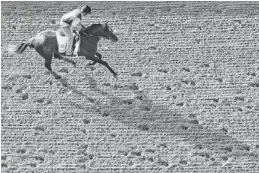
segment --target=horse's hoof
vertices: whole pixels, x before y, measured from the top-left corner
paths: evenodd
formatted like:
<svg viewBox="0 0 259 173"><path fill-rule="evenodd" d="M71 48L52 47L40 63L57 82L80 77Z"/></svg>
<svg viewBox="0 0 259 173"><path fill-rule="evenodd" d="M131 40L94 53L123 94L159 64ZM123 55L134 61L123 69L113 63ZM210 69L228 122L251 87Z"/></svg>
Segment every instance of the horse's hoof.
<svg viewBox="0 0 259 173"><path fill-rule="evenodd" d="M61 79L61 76L57 75L59 76L55 76L55 79Z"/></svg>
<svg viewBox="0 0 259 173"><path fill-rule="evenodd" d="M115 79L118 79L118 75L116 74L113 75Z"/></svg>

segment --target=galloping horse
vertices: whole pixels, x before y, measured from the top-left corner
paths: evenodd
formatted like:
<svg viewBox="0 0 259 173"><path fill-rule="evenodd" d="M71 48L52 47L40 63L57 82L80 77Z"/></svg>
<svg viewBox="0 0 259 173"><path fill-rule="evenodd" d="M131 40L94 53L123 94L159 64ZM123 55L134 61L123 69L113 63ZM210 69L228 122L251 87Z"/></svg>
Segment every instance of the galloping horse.
<svg viewBox="0 0 259 173"><path fill-rule="evenodd" d="M45 66L57 80L61 78L58 74L53 71L51 67L52 57L60 59L65 61L74 65L76 64L74 61L63 56L58 52L58 45L56 35L56 31L50 30L46 30L37 34L35 37L31 38L27 41L17 45L9 46L9 52L21 54L28 46L35 49L45 60ZM99 63L107 67L114 76L117 77L117 73L110 67L106 61L101 60L101 55L97 51L97 44L101 37L113 41L118 41L117 36L113 32L113 30L109 27L107 23L103 24L105 25L99 24L94 24L88 27L83 29L79 32L81 39L80 49L78 53L79 56L85 56L86 59L94 61L95 62L91 64Z"/></svg>

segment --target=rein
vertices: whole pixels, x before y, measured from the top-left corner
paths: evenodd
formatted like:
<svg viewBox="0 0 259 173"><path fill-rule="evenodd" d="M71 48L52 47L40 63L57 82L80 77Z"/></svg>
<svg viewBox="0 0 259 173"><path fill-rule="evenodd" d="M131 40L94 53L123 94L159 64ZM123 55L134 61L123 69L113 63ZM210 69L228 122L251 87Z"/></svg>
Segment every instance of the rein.
<svg viewBox="0 0 259 173"><path fill-rule="evenodd" d="M94 37L95 36L90 34L84 33L82 30L81 32L82 34L92 36ZM98 37L97 35L96 37Z"/></svg>

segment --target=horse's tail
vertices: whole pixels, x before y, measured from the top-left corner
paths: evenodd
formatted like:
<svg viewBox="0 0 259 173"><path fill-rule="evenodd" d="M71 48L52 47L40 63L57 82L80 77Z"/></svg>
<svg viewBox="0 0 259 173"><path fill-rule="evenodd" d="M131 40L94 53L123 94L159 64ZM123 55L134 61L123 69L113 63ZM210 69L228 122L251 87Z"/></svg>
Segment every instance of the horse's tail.
<svg viewBox="0 0 259 173"><path fill-rule="evenodd" d="M15 45L9 45L8 50L8 52L14 54L12 53L20 54L29 46L31 48L33 48L33 45L34 37L31 38L25 42Z"/></svg>

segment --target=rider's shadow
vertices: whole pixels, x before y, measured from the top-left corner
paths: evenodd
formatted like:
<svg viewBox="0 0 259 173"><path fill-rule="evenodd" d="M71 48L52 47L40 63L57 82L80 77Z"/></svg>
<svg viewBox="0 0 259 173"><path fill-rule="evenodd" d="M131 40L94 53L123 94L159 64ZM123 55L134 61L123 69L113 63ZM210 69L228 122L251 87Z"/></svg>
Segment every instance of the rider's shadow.
<svg viewBox="0 0 259 173"><path fill-rule="evenodd" d="M176 110L169 109L167 105L157 105L151 100L150 100L145 91L131 90L133 92L133 98L127 99L120 98L105 92L99 89L96 81L92 77L87 75L87 79L89 83L91 90L106 96L112 104L108 105L97 102L92 102L95 109L98 109L99 113L108 115L117 121L124 123L126 126L155 135L159 135L163 134L167 140L162 142L164 146L170 146L170 141L180 140L181 141L193 144L194 148L207 149L209 152L205 154L200 152L200 156L215 161L215 159L220 162L227 162L228 158L247 157L254 159L258 161L258 155L252 154L246 144L231 137L225 131L213 129L209 129L200 125L199 120L194 115L190 118ZM128 86L120 86L120 90L130 90Z"/></svg>

